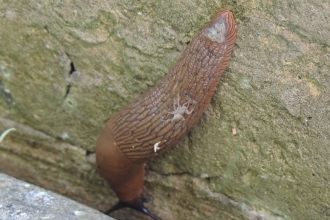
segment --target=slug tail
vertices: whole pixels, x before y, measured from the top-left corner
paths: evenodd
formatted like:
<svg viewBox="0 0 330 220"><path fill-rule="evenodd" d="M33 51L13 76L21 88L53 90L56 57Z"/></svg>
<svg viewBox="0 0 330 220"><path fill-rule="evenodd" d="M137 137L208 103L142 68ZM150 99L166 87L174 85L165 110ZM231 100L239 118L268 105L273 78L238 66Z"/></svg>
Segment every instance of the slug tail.
<svg viewBox="0 0 330 220"><path fill-rule="evenodd" d="M126 207L134 209L143 213L155 220L162 220L156 216L149 211L144 205L145 202L149 202L149 199L145 198L137 198L131 201L127 202L125 202L120 200L111 208L105 212L104 213L108 215L109 214L112 212Z"/></svg>

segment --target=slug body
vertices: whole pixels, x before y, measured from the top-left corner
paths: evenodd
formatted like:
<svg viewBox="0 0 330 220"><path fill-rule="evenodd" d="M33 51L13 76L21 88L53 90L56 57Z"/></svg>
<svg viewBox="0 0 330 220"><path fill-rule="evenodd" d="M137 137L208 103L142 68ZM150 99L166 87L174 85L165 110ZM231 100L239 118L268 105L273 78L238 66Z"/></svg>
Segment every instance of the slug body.
<svg viewBox="0 0 330 220"><path fill-rule="evenodd" d="M141 211L155 219L159 219L146 210L143 204L144 200L142 194L145 171L144 164L152 158L167 151L177 144L198 122L208 105L224 70L227 66L236 38L236 32L233 15L227 9L219 11L216 15L189 44L182 53L172 70L154 87L132 102L113 116L107 123L97 142L96 155L98 171L107 181L118 197L120 202L106 213L125 207L130 207Z"/></svg>

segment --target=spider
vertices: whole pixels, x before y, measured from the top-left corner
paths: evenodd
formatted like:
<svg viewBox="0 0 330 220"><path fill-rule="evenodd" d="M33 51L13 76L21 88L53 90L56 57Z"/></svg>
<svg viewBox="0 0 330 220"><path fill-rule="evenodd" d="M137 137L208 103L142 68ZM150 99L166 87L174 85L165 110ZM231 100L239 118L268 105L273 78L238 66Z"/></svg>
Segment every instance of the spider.
<svg viewBox="0 0 330 220"><path fill-rule="evenodd" d="M188 114L188 115L192 113L194 109L193 107L193 109L189 111L188 109L191 102L191 99L187 102L180 106L180 98L178 93L178 97L177 100L174 100L173 107L174 107L174 111L170 112L167 113L172 114L173 114L173 118L171 119L165 120L171 122L176 122L182 119L183 120L185 120L183 116L183 114Z"/></svg>

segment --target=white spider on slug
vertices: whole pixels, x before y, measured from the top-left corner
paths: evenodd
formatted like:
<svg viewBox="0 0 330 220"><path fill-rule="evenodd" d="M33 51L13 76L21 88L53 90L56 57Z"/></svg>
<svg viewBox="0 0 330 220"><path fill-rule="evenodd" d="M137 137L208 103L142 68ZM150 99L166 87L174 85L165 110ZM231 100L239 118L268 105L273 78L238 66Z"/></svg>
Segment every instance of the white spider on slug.
<svg viewBox="0 0 330 220"><path fill-rule="evenodd" d="M180 98L178 93L178 99L173 101L175 102L173 104L174 111L170 112L167 113L172 114L173 114L173 118L172 119L164 120L167 122L176 122L180 120L185 120L183 116L184 114L188 114L188 115L192 113L194 109L194 108L189 111L188 109L191 103L191 99L187 102L182 105L180 105Z"/></svg>

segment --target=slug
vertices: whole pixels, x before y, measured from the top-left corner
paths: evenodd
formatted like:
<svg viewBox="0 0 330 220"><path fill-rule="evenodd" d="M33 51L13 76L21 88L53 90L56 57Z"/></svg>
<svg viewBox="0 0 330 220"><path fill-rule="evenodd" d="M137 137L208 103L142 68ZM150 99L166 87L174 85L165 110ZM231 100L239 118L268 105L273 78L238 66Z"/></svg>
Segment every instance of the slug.
<svg viewBox="0 0 330 220"><path fill-rule="evenodd" d="M233 15L229 10L225 9L217 12L215 16L189 44L184 50L170 72L155 86L115 114L106 124L97 141L96 154L97 168L99 172L107 181L119 199L118 203L106 212L106 214L124 207L129 207L140 211L154 219L159 219L145 208L143 203L147 201L142 194L145 175L145 163L151 159L169 150L179 142L198 122L208 105L224 70L227 67L236 38L236 30Z"/></svg>

